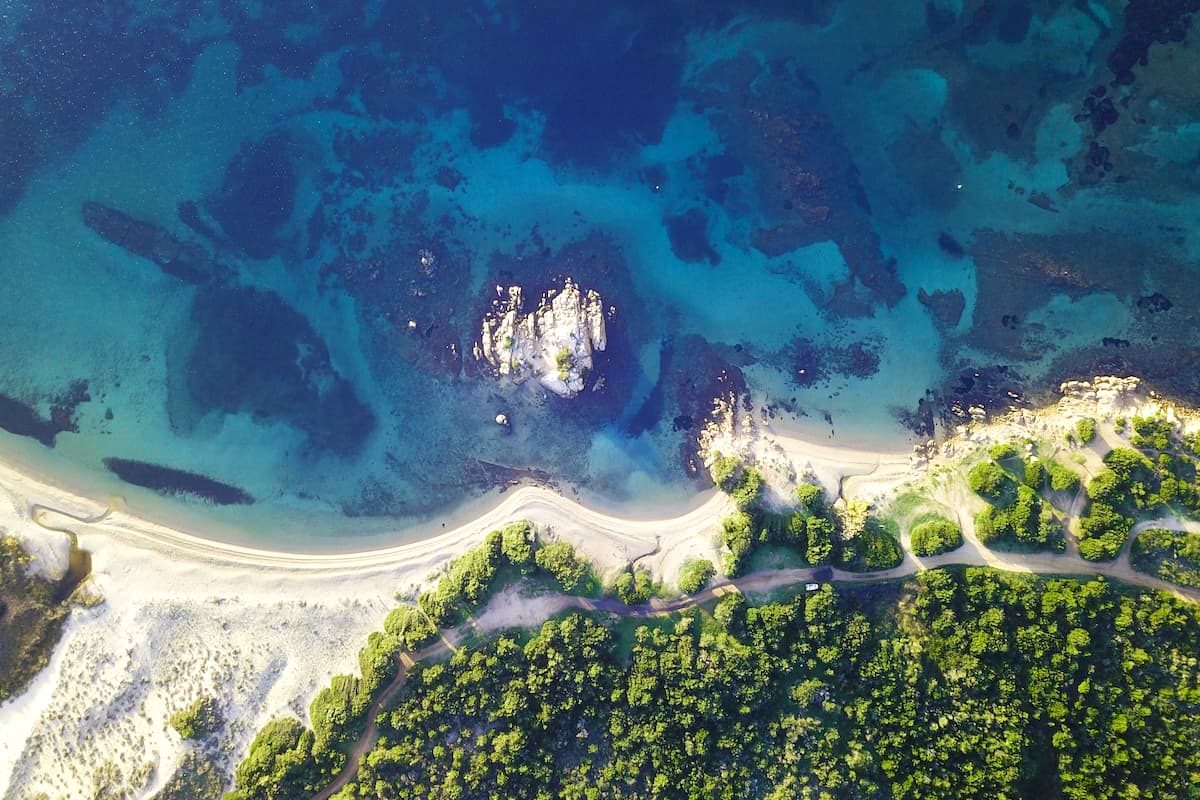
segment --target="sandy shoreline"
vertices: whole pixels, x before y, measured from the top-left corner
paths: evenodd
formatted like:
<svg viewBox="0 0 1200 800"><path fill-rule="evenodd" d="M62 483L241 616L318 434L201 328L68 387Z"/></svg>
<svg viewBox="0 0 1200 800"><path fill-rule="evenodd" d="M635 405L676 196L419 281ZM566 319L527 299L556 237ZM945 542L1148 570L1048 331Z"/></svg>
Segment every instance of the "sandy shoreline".
<svg viewBox="0 0 1200 800"><path fill-rule="evenodd" d="M190 748L166 724L171 713L205 692L221 698L228 723L215 759L225 769L236 762L256 730L270 718L287 713L305 715L308 700L336 672L356 672L356 651L402 595L412 595L444 564L479 541L486 532L516 519L528 519L570 543L605 570L635 561L671 581L681 562L692 556L716 557L716 524L733 509L728 498L714 490L691 499L676 517L651 507L609 504L600 511L543 487L521 487L468 502L443 517L445 527L344 539L340 552L290 552L206 537L204 529L155 521L115 496L103 503L52 482L44 475L0 454L0 526L26 543L39 569L52 573L64 567L68 537L49 528L71 529L94 560L90 587L103 604L73 611L51 663L26 693L0 707L0 798L22 798L40 791L56 797L85 797L100 771L132 796L150 796L165 782ZM889 480L910 463L908 452L869 452L804 442L763 427L760 437L824 479L877 474L884 463Z"/></svg>

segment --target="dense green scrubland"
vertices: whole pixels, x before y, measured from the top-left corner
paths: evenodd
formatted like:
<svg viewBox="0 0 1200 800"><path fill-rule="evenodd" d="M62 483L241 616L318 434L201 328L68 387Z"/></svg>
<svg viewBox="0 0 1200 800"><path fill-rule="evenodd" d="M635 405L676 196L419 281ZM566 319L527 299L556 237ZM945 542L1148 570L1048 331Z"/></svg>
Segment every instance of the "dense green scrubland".
<svg viewBox="0 0 1200 800"><path fill-rule="evenodd" d="M0 703L20 692L46 664L59 637L68 609L59 596L61 587L57 582L48 581L30 573L28 569L29 558L16 539L6 536L0 530Z"/></svg>
<svg viewBox="0 0 1200 800"><path fill-rule="evenodd" d="M1180 798L1193 796L1200 770L1200 665L1200 610L1161 593L1122 590L1102 580L1059 580L972 568L928 571L906 581L855 589L825 588L784 601L751 606L741 595L726 596L715 607L639 624L605 615L566 614L531 634L509 633L461 650L447 661L417 665L380 720L380 738L339 798L963 798ZM240 769L234 798L293 798L327 786L332 773L314 753L327 733L292 720L278 720L261 733Z"/></svg>
<svg viewBox="0 0 1200 800"><path fill-rule="evenodd" d="M1200 589L1200 533L1153 529L1140 532L1133 542L1130 557L1132 566L1136 569L1182 586Z"/></svg>

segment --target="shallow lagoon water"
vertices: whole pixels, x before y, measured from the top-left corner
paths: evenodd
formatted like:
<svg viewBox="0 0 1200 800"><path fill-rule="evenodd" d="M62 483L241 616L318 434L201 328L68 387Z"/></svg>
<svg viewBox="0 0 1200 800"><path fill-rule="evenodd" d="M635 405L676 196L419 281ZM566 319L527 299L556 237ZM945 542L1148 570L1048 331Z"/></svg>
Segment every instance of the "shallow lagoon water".
<svg viewBox="0 0 1200 800"><path fill-rule="evenodd" d="M2 444L60 474L93 474L94 485L156 511L200 516L271 539L369 534L424 520L508 480L537 479L632 509L686 502L704 487L685 457L720 369L743 375L748 395L822 440L900 448L971 403L994 404L1097 369L1143 372L1169 393L1195 393L1194 194L1177 164L1195 135L1184 111L1191 88L1171 84L1165 62L1196 58L1191 38L1154 44L1128 83L1111 66L1125 44L1122 5L1029 6L1029 17L987 17L984 4L854 3L573 4L326 3L319 12L279 5L109 3L92 15L5 4L0 205L0 393L62 425L52 450L5 434ZM617 306L600 388L568 401L495 380L470 353L496 284L520 282L535 295L569 275ZM87 226L80 209L95 201L202 249L222 271L206 285L187 284ZM234 484L257 498L253 507L220 509L182 500L162 501L101 473L106 457L140 459ZM1148 257L1135 260L1103 246L1065 248L1062 238L1096 233L1134 240ZM1097 123L1099 89L1119 102L1118 122ZM1002 368L1005 377L984 391L969 376ZM124 49L153 30L157 48ZM87 400L63 400L85 380ZM513 420L510 433L493 422L500 411Z"/></svg>

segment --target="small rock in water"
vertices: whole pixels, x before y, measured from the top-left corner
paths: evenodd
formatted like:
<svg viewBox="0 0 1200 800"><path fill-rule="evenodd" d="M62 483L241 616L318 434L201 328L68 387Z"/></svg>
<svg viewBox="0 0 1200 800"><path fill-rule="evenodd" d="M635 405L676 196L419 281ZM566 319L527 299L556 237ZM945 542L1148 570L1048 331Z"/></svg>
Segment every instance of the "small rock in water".
<svg viewBox="0 0 1200 800"><path fill-rule="evenodd" d="M593 364L593 352L605 350L607 341L603 301L595 291L582 292L568 277L560 291L544 294L535 310L524 314L522 287L497 287L499 298L493 304L493 311L483 320L479 342L475 346L475 356L490 363L497 375L506 377L518 384L531 377L546 389L561 397L572 398L582 391Z"/></svg>

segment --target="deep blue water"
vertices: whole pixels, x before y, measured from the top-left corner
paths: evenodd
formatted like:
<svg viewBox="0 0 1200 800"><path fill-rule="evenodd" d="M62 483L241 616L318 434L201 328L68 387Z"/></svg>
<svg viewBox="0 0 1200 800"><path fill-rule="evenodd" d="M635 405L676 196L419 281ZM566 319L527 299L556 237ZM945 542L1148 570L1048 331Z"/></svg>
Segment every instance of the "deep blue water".
<svg viewBox="0 0 1200 800"><path fill-rule="evenodd" d="M618 501L684 498L700 489L695 440L717 397L732 390L814 437L899 446L954 422L970 404L1003 409L1017 397L1033 401L1062 378L1131 371L1185 400L1200 394L1196 212L1200 135L1194 2L683 2L272 2L84 0L0 3L0 427L63 464L103 473L105 459L133 459L166 468L136 472L189 491L215 480L245 490L260 505L360 518L419 515L512 480L546 480ZM608 346L582 395L569 401L497 380L471 354L496 285L522 284L533 297L569 276L616 308Z"/></svg>

